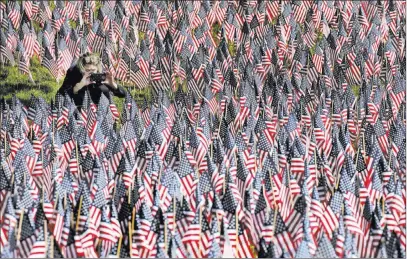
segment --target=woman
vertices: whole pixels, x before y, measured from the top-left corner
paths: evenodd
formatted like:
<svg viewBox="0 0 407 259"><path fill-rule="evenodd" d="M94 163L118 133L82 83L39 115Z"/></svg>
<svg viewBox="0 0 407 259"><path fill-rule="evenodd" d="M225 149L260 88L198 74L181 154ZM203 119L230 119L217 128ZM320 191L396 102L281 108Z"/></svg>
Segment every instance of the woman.
<svg viewBox="0 0 407 259"><path fill-rule="evenodd" d="M110 90L115 96L121 97L125 97L126 92L122 87L117 85L115 82L112 74L106 71L106 80L99 84L91 80L90 77L92 73L102 73L102 65L101 60L98 54L86 53L80 57L77 63L72 66L67 72L64 82L58 92L62 94L67 93L74 101L77 107L82 106L82 105L85 94L88 90L88 94L94 103L98 105L102 92L107 97Z"/></svg>

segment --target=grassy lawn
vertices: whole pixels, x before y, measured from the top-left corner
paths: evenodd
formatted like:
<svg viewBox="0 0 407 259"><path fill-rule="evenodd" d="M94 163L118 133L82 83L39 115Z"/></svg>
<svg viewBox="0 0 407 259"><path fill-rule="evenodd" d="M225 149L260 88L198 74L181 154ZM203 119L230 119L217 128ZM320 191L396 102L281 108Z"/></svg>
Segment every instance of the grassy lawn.
<svg viewBox="0 0 407 259"><path fill-rule="evenodd" d="M30 69L34 82L30 80L28 75L23 74L18 71L18 66L2 66L0 74L0 96L2 96L6 99L9 99L15 94L19 99L25 103L30 99L31 95L40 96L49 102L55 95L62 83L63 79L58 83L47 69L41 65L37 57L31 58L31 64Z"/></svg>

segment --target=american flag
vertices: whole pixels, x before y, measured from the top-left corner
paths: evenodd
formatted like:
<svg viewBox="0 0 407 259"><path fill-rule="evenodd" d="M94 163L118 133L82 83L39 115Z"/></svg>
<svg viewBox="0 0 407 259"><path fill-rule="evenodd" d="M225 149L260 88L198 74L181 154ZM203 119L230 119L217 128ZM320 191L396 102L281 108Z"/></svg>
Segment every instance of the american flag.
<svg viewBox="0 0 407 259"><path fill-rule="evenodd" d="M43 66L47 68L54 77L58 77L58 66L56 61L52 54L52 53L48 47L46 47L44 51L45 51L45 53L42 62Z"/></svg>
<svg viewBox="0 0 407 259"><path fill-rule="evenodd" d="M61 38L62 39L59 39L57 47L58 54L57 63L60 74L61 77L69 68L73 59L73 58L70 52L65 39Z"/></svg>
<svg viewBox="0 0 407 259"><path fill-rule="evenodd" d="M106 40L105 32L103 31L102 24L99 23L99 25L95 33L95 35L92 42L92 51L94 52L101 53L106 46L105 44Z"/></svg>
<svg viewBox="0 0 407 259"><path fill-rule="evenodd" d="M28 74L31 81L33 81L31 73L29 69L30 63L29 64L29 59L27 55L24 47L20 41L18 44L17 48L18 54L19 57L17 58L19 59L18 66L19 71L24 74Z"/></svg>
<svg viewBox="0 0 407 259"><path fill-rule="evenodd" d="M12 23L14 27L14 28L18 28L21 20L20 20L22 15L21 12L20 4L17 2L7 2L7 6L6 7L8 10L8 17Z"/></svg>
<svg viewBox="0 0 407 259"><path fill-rule="evenodd" d="M3 30L0 30L0 51L1 61L3 64L9 62L10 62L11 65L14 65L14 58L11 50L7 45L7 37Z"/></svg>

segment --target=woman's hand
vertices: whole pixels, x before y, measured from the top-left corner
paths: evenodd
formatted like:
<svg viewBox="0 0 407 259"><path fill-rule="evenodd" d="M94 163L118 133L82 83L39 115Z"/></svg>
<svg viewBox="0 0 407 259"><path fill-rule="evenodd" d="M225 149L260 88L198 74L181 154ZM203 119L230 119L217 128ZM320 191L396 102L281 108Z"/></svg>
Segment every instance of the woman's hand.
<svg viewBox="0 0 407 259"><path fill-rule="evenodd" d="M74 86L73 90L74 94L75 94L83 88L83 87L92 83L95 83L91 81L90 78L91 73L87 72L85 72L83 76L81 81Z"/></svg>
<svg viewBox="0 0 407 259"><path fill-rule="evenodd" d="M116 84L113 76L110 72L106 72L106 80L102 82L103 84L107 85L112 88L115 89L119 88L118 87L117 84Z"/></svg>
<svg viewBox="0 0 407 259"><path fill-rule="evenodd" d="M81 81L83 83L85 83L85 85L88 85L94 83L96 82L90 80L91 74L93 73L89 72L85 72Z"/></svg>

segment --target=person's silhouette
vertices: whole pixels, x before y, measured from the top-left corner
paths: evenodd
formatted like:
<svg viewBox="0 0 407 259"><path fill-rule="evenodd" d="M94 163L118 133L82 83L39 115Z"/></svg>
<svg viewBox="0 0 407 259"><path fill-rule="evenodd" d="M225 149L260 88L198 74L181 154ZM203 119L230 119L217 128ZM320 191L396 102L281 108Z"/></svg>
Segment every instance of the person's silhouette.
<svg viewBox="0 0 407 259"><path fill-rule="evenodd" d="M121 97L125 97L126 91L115 83L113 76L110 72L106 72L106 80L100 83L97 83L91 80L91 73L102 73L102 67L101 60L98 54L86 53L80 57L77 62L73 63L71 67L67 72L63 84L57 93L63 94L67 93L74 101L77 107L82 106L83 101L86 91L88 91L89 96L95 104L98 104L102 93L108 97L108 93L111 92L116 96Z"/></svg>

